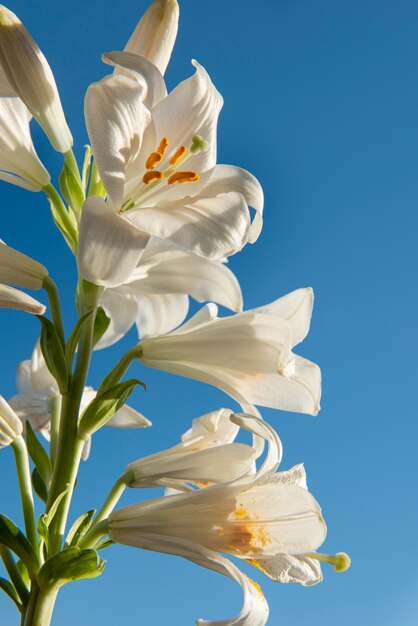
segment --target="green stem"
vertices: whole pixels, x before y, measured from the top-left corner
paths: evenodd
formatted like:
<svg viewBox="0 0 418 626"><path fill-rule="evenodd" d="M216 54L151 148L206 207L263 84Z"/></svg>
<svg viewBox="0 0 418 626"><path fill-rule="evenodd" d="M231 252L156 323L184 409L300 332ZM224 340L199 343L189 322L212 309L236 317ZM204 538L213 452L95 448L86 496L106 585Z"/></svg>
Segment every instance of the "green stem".
<svg viewBox="0 0 418 626"><path fill-rule="evenodd" d="M80 183L82 182L77 162L74 154L72 149L71 148L68 152L64 153L64 159L68 167L74 174L77 178Z"/></svg>
<svg viewBox="0 0 418 626"><path fill-rule="evenodd" d="M99 388L99 392L103 392L110 388L118 383L129 367L134 360L142 356L142 347L138 344L126 352L115 366L111 371L105 378L101 384Z"/></svg>
<svg viewBox="0 0 418 626"><path fill-rule="evenodd" d="M87 548L94 545L102 536L108 534L108 520L106 519L91 527L90 529L79 543L79 547L83 548Z"/></svg>
<svg viewBox="0 0 418 626"><path fill-rule="evenodd" d="M56 461L57 449L59 433L60 417L61 409L61 396L57 396L50 400L51 423L50 440L50 454L52 467L54 467Z"/></svg>
<svg viewBox="0 0 418 626"><path fill-rule="evenodd" d="M59 296L57 287L54 281L48 276L43 280L43 287L47 293L51 311L52 319L54 323L60 340L63 346L65 345L65 339L63 326L61 309Z"/></svg>
<svg viewBox="0 0 418 626"><path fill-rule="evenodd" d="M47 505L47 513L58 496L70 485L70 489L62 500L50 526L50 549L52 555L60 550L68 513L82 452L84 442L77 437L78 421L80 405L89 367L91 357L94 325L99 289L90 285L88 301L85 305L85 312L92 309L92 315L87 319L82 332L79 345L74 375L71 382L70 390L63 398L56 458Z"/></svg>
<svg viewBox="0 0 418 626"><path fill-rule="evenodd" d="M11 444L14 452L16 463L24 520L27 537L36 551L38 541L36 527L33 497L29 462L26 444L23 438L19 436Z"/></svg>
<svg viewBox="0 0 418 626"><path fill-rule="evenodd" d="M24 626L49 626L50 624L56 598L58 592L55 588L47 591L41 590L38 585L34 584L30 596L28 607L21 625Z"/></svg>
<svg viewBox="0 0 418 626"><path fill-rule="evenodd" d="M29 593L27 588L23 580L12 555L9 549L2 545L0 545L0 555L4 563L5 568L17 592L23 604L27 603L29 597Z"/></svg>
<svg viewBox="0 0 418 626"><path fill-rule="evenodd" d="M77 247L77 234L74 225L64 204L59 194L52 184L49 184L43 187L44 192L48 195L57 215L61 221L62 225L57 220L53 210L52 212L54 221L65 237L72 250L75 251Z"/></svg>
<svg viewBox="0 0 418 626"><path fill-rule="evenodd" d="M127 486L132 480L132 472L127 472L119 478L115 483L99 512L98 512L91 528L95 527L99 522L108 517L113 510L120 499L123 493Z"/></svg>

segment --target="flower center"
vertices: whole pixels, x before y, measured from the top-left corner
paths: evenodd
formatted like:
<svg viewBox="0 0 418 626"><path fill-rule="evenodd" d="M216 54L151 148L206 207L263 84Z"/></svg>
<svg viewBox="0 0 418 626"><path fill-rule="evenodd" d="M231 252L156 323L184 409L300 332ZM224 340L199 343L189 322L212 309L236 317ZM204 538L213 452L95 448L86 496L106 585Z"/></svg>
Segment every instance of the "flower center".
<svg viewBox="0 0 418 626"><path fill-rule="evenodd" d="M189 148L183 145L177 148L170 156L168 162L168 167L164 170L160 166L166 156L169 143L167 136L162 138L156 150L150 154L146 160L145 165L146 171L143 176L141 182L129 199L124 204L120 211L121 213L137 206L140 199L142 203L146 200L149 201L152 196L160 191L163 181L170 185L197 182L200 178L199 172L179 168L192 156L201 152L206 152L209 148L209 144L200 135L194 135L191 144Z"/></svg>

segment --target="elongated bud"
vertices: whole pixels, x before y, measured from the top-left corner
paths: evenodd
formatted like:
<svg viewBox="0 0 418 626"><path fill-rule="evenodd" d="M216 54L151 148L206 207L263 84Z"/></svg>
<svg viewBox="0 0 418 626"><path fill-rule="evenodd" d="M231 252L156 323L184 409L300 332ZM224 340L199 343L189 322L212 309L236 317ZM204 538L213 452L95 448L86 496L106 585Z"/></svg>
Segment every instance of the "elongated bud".
<svg viewBox="0 0 418 626"><path fill-rule="evenodd" d="M48 275L48 270L41 264L15 249L0 241L0 282L20 287L37 290L42 288L44 280Z"/></svg>
<svg viewBox="0 0 418 626"><path fill-rule="evenodd" d="M44 130L54 148L58 151L64 153L70 150L73 143L72 135L66 122L55 80L51 69L46 59L34 40L15 14L0 4L0 65L3 71L0 77L0 96L16 95L20 98Z"/></svg>
<svg viewBox="0 0 418 626"><path fill-rule="evenodd" d="M148 9L139 22L127 44L125 50L146 58L154 64L160 71L164 75L172 53L178 30L179 8L177 0L155 0Z"/></svg>
<svg viewBox="0 0 418 626"><path fill-rule="evenodd" d="M18 437L22 435L22 422L4 398L4 397L0 395L0 448L9 445Z"/></svg>
<svg viewBox="0 0 418 626"><path fill-rule="evenodd" d="M22 310L36 315L40 315L44 313L46 309L44 305L27 294L21 291L8 286L0 284L0 308L8 308L18 310Z"/></svg>

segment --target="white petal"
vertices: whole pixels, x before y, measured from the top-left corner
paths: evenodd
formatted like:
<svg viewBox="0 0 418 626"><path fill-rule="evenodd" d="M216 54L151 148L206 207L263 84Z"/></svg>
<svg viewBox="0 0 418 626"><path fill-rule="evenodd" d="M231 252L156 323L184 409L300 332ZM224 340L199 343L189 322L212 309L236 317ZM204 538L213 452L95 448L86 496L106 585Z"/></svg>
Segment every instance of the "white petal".
<svg viewBox="0 0 418 626"><path fill-rule="evenodd" d="M21 421L12 408L0 394L0 447L10 444L15 439L21 435L23 430Z"/></svg>
<svg viewBox="0 0 418 626"><path fill-rule="evenodd" d="M31 383L34 391L51 396L58 395L59 391L57 383L55 379L49 371L46 365L40 346L40 341L38 340L35 345L32 355L30 364L31 368Z"/></svg>
<svg viewBox="0 0 418 626"><path fill-rule="evenodd" d="M254 311L271 315L276 315L281 318L285 319L291 324L293 332L293 340L292 347L301 342L306 336L309 330L313 306L313 290L310 288L303 288L294 291L280 298L269 304L253 309Z"/></svg>
<svg viewBox="0 0 418 626"><path fill-rule="evenodd" d="M187 295L177 294L156 295L152 294L141 295L139 294L135 297L137 304L136 323L139 334L141 338L157 336L165 334L169 332L181 324L184 320L187 314L189 306Z"/></svg>
<svg viewBox="0 0 418 626"><path fill-rule="evenodd" d="M43 281L48 275L48 270L41 264L15 249L0 242L0 281L9 284L30 289L41 289L43 286Z"/></svg>
<svg viewBox="0 0 418 626"><path fill-rule="evenodd" d="M208 301L215 302L235 311L242 311L242 295L238 281L232 272L221 262L206 259L187 250L182 249L167 242L161 242L147 245L136 272L142 277L127 284L132 289L144 293L187 293L199 302Z"/></svg>
<svg viewBox="0 0 418 626"><path fill-rule="evenodd" d="M262 226L262 217L264 202L264 196L262 188L258 180L252 174L245 170L235 166L218 164L214 168L208 183L200 194L205 197L212 197L224 192L233 191L240 193L244 198L247 204L255 209L256 213L250 229L249 242L254 243L257 239L260 233Z"/></svg>
<svg viewBox="0 0 418 626"><path fill-rule="evenodd" d="M96 345L95 350L101 349L112 345L121 339L130 329L135 324L137 313L137 302L133 296L124 293L115 289L106 289L100 298L100 304L110 318L110 323L108 328L102 337Z"/></svg>
<svg viewBox="0 0 418 626"><path fill-rule="evenodd" d="M90 455L91 449L92 438L88 437L85 442L83 448L81 456L82 461L87 461Z"/></svg>
<svg viewBox="0 0 418 626"><path fill-rule="evenodd" d="M131 52L146 58L150 61L164 74L170 58L177 34L179 13L179 9L177 0L155 0L150 6L139 22L125 47L126 51Z"/></svg>
<svg viewBox="0 0 418 626"><path fill-rule="evenodd" d="M122 215L117 214L103 199L97 196L91 196L84 202L80 224L77 257L78 268L81 275L86 279L95 284L111 287L117 286L126 282L136 265L148 240L148 236L138 231L129 224Z"/></svg>
<svg viewBox="0 0 418 626"><path fill-rule="evenodd" d="M281 583L298 583L304 586L312 586L322 581L323 577L321 569L320 562L303 555L295 555L295 556L284 554L268 559L253 560L252 564L259 568L265 574L274 581Z"/></svg>
<svg viewBox="0 0 418 626"><path fill-rule="evenodd" d="M115 51L103 55L102 58L104 62L116 67L118 73L126 74L132 78L135 78L144 89L143 99L143 103L149 110L153 107L160 101L167 96L167 92L164 80L162 75L156 66L145 58L129 52L121 52Z"/></svg>
<svg viewBox="0 0 418 626"><path fill-rule="evenodd" d="M107 422L106 426L110 427L119 428L143 428L151 426L152 424L147 418L140 413L135 410L129 406L125 405L117 411L111 419Z"/></svg>
<svg viewBox="0 0 418 626"><path fill-rule="evenodd" d="M5 285L0 284L0 308L7 308L21 310L38 315L42 315L47 310L45 306L30 296L21 291Z"/></svg>
<svg viewBox="0 0 418 626"><path fill-rule="evenodd" d="M202 256L217 259L236 253L244 246L248 239L250 220L247 204L241 194L232 192L219 195L215 198L187 198L166 206L135 209L127 212L127 218L140 230L163 239L169 239L184 248L192 251Z"/></svg>
<svg viewBox="0 0 418 626"><path fill-rule="evenodd" d="M88 88L85 99L85 114L87 130L90 138L92 149L100 176L110 198L117 208L121 207L123 202L126 171L128 167L138 156L141 146L143 133L150 120L150 114L142 101L144 87L137 80L121 74L114 74L94 83Z"/></svg>
<svg viewBox="0 0 418 626"><path fill-rule="evenodd" d="M231 415L231 421L235 423L252 434L265 440L268 444L267 453L263 463L254 476L250 477L252 482L258 481L265 476L275 472L282 459L283 453L283 447L280 439L277 433L269 424L258 417L247 413L239 414L240 413Z"/></svg>
<svg viewBox="0 0 418 626"><path fill-rule="evenodd" d="M182 435L181 439L183 445L189 449L202 449L206 447L229 444L233 442L239 431L239 426L231 421L232 410L222 408L217 410L196 418L192 422L192 427Z"/></svg>

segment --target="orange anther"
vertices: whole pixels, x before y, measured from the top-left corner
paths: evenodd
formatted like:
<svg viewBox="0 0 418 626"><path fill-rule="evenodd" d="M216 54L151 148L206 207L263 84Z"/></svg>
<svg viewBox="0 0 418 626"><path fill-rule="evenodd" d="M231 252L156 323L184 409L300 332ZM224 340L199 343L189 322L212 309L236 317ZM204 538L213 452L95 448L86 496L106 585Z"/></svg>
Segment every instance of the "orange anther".
<svg viewBox="0 0 418 626"><path fill-rule="evenodd" d="M160 180L164 177L163 173L157 170L158 171L149 171L144 174L143 179L144 184L148 184L153 181Z"/></svg>
<svg viewBox="0 0 418 626"><path fill-rule="evenodd" d="M183 172L177 172L172 174L168 179L168 184L172 185L174 184L192 182L197 182L200 178L199 174L193 171L185 171Z"/></svg>
<svg viewBox="0 0 418 626"><path fill-rule="evenodd" d="M163 156L160 152L152 152L149 156L147 160L145 165L147 169L154 169L158 163L162 160Z"/></svg>
<svg viewBox="0 0 418 626"><path fill-rule="evenodd" d="M176 164L186 152L187 150L186 146L180 146L175 153L171 157L169 162L172 166Z"/></svg>
<svg viewBox="0 0 418 626"><path fill-rule="evenodd" d="M169 142L167 137L163 137L157 149L157 152L162 156L164 156L166 150Z"/></svg>

